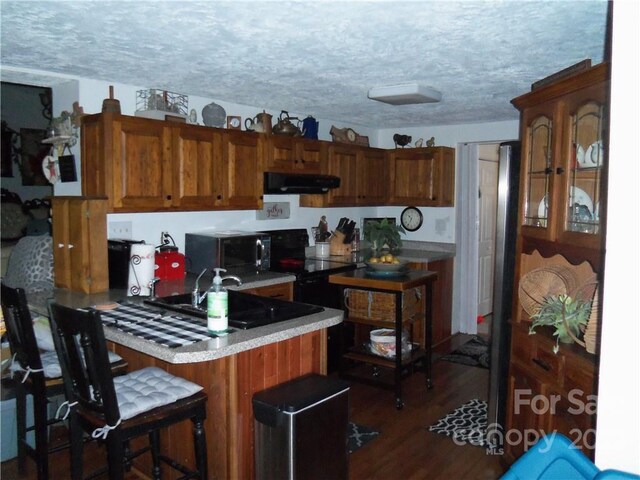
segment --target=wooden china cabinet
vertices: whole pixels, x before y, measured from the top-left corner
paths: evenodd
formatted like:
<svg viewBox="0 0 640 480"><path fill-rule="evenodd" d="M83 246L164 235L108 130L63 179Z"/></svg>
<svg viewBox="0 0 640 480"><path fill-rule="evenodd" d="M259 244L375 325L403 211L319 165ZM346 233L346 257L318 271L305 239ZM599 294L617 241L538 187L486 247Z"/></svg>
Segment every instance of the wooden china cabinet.
<svg viewBox="0 0 640 480"><path fill-rule="evenodd" d="M567 293L571 295L587 284L595 285L602 278L606 200L607 130L609 82L609 64L600 64L572 75L563 77L516 98L512 102L521 112L522 158L514 297L511 325L511 348L505 432L505 460L510 463L523 454L543 430L548 435L554 432L563 433L593 459L595 439L595 397L597 381L597 350L590 353L580 344L561 344L558 353L553 352L556 340L550 327L537 327L535 336L529 334L531 308L526 308L524 286L531 274L545 269L568 272L576 282ZM598 322L599 286L595 290L590 321ZM541 283L538 288L542 291L546 285Z"/></svg>

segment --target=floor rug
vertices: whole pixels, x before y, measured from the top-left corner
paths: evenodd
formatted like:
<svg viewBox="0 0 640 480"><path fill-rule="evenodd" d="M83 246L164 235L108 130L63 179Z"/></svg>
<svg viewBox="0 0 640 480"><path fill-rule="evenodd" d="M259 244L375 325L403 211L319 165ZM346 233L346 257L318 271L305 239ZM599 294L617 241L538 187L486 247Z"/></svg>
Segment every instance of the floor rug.
<svg viewBox="0 0 640 480"><path fill-rule="evenodd" d="M360 448L379 435L379 432L367 427L350 422L349 421L348 430L348 447L349 453L352 453Z"/></svg>
<svg viewBox="0 0 640 480"><path fill-rule="evenodd" d="M473 366L484 368L489 368L490 359L489 344L482 337L476 336L449 354L440 358L443 360Z"/></svg>
<svg viewBox="0 0 640 480"><path fill-rule="evenodd" d="M452 438L457 445L469 444L477 446L486 446L485 434L487 426L487 402L477 399L473 399L459 407L429 427L429 431L448 436Z"/></svg>

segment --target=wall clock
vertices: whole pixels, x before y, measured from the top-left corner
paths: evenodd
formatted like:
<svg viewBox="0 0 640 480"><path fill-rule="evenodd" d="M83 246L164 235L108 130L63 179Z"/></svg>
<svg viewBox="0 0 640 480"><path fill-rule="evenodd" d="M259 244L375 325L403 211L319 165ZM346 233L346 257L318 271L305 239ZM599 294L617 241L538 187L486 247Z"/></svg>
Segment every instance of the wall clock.
<svg viewBox="0 0 640 480"><path fill-rule="evenodd" d="M400 218L402 227L406 230L412 232L418 230L422 226L423 222L423 216L420 210L417 207L411 206L404 209L401 214Z"/></svg>
<svg viewBox="0 0 640 480"><path fill-rule="evenodd" d="M227 116L227 128L230 129L240 130L241 128L241 117L237 116Z"/></svg>

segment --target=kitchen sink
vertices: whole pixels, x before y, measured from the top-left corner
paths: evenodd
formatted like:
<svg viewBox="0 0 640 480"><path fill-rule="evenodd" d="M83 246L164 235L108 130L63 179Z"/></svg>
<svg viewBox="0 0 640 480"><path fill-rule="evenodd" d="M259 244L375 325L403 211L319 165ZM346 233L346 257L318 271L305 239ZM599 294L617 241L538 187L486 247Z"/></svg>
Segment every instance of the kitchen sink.
<svg viewBox="0 0 640 480"><path fill-rule="evenodd" d="M292 302L284 300L250 294L239 291L228 290L229 312L229 327L241 329L248 329L271 324L323 311L323 307L297 302ZM196 307L191 305L192 294L180 294L146 300L145 303L180 313L206 319L206 298ZM205 292L199 292L201 296Z"/></svg>

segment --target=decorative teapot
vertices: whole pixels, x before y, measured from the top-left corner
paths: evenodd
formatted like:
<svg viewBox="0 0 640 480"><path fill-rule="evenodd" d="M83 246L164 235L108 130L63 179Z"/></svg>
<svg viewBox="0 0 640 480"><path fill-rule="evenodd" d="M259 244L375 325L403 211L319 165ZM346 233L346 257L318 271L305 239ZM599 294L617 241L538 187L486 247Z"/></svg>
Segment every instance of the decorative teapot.
<svg viewBox="0 0 640 480"><path fill-rule="evenodd" d="M270 134L272 131L272 117L269 113L268 115L264 109L262 113L258 113L255 117L251 118L247 118L245 121L245 129L248 131L261 132Z"/></svg>
<svg viewBox="0 0 640 480"><path fill-rule="evenodd" d="M281 111L278 123L273 127L273 133L275 134L293 136L301 136L302 134L301 130L296 125L292 123L292 119L299 123L299 119L296 117L290 117L287 111Z"/></svg>
<svg viewBox="0 0 640 480"><path fill-rule="evenodd" d="M306 138L314 139L318 140L318 130L319 122L315 118L311 116L307 116L302 122L302 135Z"/></svg>

